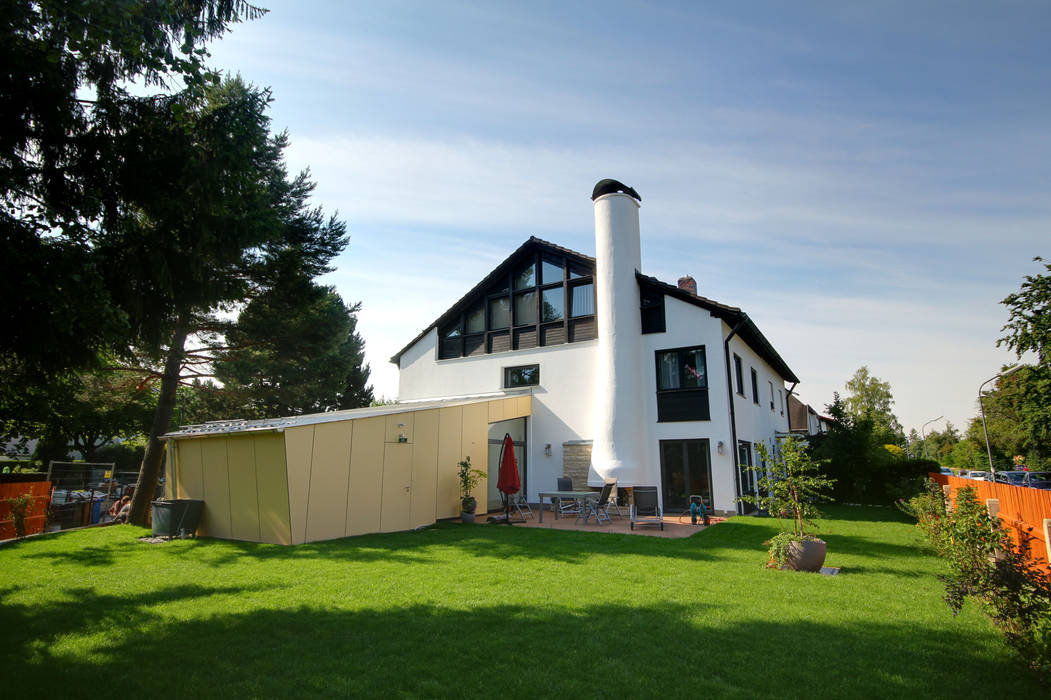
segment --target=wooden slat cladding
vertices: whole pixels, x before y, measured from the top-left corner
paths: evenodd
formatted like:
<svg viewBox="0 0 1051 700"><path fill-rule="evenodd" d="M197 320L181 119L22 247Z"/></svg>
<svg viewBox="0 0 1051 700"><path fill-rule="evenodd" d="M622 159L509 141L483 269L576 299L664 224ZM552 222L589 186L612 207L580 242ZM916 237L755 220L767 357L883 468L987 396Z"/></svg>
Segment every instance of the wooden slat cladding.
<svg viewBox="0 0 1051 700"><path fill-rule="evenodd" d="M589 317L587 318L575 319L570 321L569 330L569 342L578 342L597 338L597 323L595 317Z"/></svg>
<svg viewBox="0 0 1051 700"><path fill-rule="evenodd" d="M560 323L556 325L543 326L541 329L541 345L546 346L561 344L566 343L566 330L564 324Z"/></svg>
<svg viewBox="0 0 1051 700"><path fill-rule="evenodd" d="M464 338L464 356L470 356L481 355L485 354L485 335L473 335Z"/></svg>
<svg viewBox="0 0 1051 700"><path fill-rule="evenodd" d="M461 338L441 338L439 344L439 359L449 359L461 357L463 348L463 342Z"/></svg>
<svg viewBox="0 0 1051 700"><path fill-rule="evenodd" d="M670 422L704 420L710 420L708 389L694 389L657 392L658 422Z"/></svg>
<svg viewBox="0 0 1051 700"><path fill-rule="evenodd" d="M509 331L504 331L497 333L491 333L490 335L488 352L493 353L510 351L511 347L511 337Z"/></svg>
<svg viewBox="0 0 1051 700"><path fill-rule="evenodd" d="M519 329L514 332L514 349L517 350L533 348L537 347L537 331L535 327L528 327L530 328Z"/></svg>

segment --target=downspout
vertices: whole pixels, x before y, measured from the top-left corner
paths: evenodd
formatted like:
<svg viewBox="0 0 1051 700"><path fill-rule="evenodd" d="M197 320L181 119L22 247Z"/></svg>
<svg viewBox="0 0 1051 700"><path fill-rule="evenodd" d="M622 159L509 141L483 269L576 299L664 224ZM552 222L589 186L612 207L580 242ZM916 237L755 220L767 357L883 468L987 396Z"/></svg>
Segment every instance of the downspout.
<svg viewBox="0 0 1051 700"><path fill-rule="evenodd" d="M741 514L741 505L739 499L741 495L736 429L735 414L735 405L731 369L729 343L746 321L742 318L733 328L730 333L724 340L724 355L727 384L727 392L729 404L729 413L732 443L730 447L733 459L733 478L735 489L735 507L738 513Z"/></svg>

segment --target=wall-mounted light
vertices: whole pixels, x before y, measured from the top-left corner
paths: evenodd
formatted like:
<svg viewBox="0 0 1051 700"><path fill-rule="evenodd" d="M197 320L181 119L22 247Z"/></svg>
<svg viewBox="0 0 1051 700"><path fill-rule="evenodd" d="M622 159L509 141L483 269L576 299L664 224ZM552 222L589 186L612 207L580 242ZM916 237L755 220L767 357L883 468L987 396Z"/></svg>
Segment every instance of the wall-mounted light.
<svg viewBox="0 0 1051 700"><path fill-rule="evenodd" d="M723 441L718 441L717 446L717 451L719 455L723 455L725 452L725 446Z"/></svg>
<svg viewBox="0 0 1051 700"><path fill-rule="evenodd" d="M549 443L545 445L544 452L545 456L551 456L552 454L552 447L550 443Z"/></svg>

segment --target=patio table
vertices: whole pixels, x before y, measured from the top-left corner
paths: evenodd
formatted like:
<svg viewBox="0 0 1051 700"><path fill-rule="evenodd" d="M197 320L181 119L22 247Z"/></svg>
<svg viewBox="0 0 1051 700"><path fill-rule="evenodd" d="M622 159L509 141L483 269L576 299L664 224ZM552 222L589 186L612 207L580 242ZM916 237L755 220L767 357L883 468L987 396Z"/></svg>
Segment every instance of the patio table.
<svg viewBox="0 0 1051 700"><path fill-rule="evenodd" d="M554 499L563 498L568 498L577 500L581 500L591 497L598 497L598 492L590 491L557 491L539 492L538 496L540 504L538 522L543 522L544 502L544 498L551 498L552 505L556 520L559 519L559 512Z"/></svg>

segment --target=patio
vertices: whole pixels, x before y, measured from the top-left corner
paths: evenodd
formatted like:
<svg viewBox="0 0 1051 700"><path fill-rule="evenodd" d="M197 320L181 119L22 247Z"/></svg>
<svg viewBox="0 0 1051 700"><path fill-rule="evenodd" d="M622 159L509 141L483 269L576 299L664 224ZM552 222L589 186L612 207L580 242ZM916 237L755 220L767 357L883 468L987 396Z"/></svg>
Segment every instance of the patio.
<svg viewBox="0 0 1051 700"><path fill-rule="evenodd" d="M610 521L598 523L593 516L586 524L581 517L569 516L556 519L550 507L545 509L543 523L539 522L537 505L533 505L533 517L527 513L525 522L517 520L518 512L513 512L513 526L530 528L614 534L625 534L669 538L685 538L708 528L700 525L691 524L689 513L679 515L678 511L671 515L665 515L663 531L656 525L642 524L631 530L627 507L622 508L624 516L619 516L612 511ZM489 513L476 515L476 524L494 524L488 522L488 516L503 515L499 510ZM724 517L710 516L710 527L725 521Z"/></svg>

